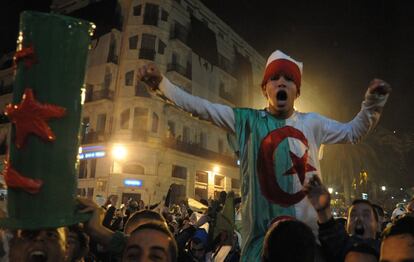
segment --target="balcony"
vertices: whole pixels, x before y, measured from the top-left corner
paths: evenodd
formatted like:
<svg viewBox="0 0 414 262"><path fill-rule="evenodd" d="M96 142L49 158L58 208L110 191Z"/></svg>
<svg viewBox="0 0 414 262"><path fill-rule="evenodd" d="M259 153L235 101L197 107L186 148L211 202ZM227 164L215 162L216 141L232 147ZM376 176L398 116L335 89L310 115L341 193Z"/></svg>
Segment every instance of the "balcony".
<svg viewBox="0 0 414 262"><path fill-rule="evenodd" d="M104 99L113 100L114 96L114 91L109 89L105 89L94 91L91 89L87 89L85 97L85 103L88 102L96 101Z"/></svg>
<svg viewBox="0 0 414 262"><path fill-rule="evenodd" d="M176 39L180 41L184 44L187 45L188 43L188 31L185 27L180 24L176 23L173 30L171 31L170 35L170 39L172 40Z"/></svg>
<svg viewBox="0 0 414 262"><path fill-rule="evenodd" d="M186 68L182 66L177 63L169 63L167 66L167 72L174 71L190 80L192 80L192 68L189 66Z"/></svg>
<svg viewBox="0 0 414 262"><path fill-rule="evenodd" d="M82 137L81 144L91 144L96 143L107 142L110 138L110 134L103 131L93 131L93 130L87 133Z"/></svg>
<svg viewBox="0 0 414 262"><path fill-rule="evenodd" d="M139 52L139 59L144 59L154 61L156 52L155 51L154 49L145 48L141 48Z"/></svg>
<svg viewBox="0 0 414 262"><path fill-rule="evenodd" d="M190 154L217 162L226 165L237 167L237 163L235 158L230 156L218 153L207 149L198 144L192 143L183 142L183 141L172 138L163 140L163 145L169 148L182 152Z"/></svg>

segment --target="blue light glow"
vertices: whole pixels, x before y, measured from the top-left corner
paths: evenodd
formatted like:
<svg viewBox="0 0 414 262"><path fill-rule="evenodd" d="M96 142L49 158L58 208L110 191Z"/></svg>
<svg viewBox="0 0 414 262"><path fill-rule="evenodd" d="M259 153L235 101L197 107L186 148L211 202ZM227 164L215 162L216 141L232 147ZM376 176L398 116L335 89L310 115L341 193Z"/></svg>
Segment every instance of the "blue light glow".
<svg viewBox="0 0 414 262"><path fill-rule="evenodd" d="M142 180L135 180L131 179L128 179L124 180L124 185L129 186L134 186L141 187L142 185Z"/></svg>

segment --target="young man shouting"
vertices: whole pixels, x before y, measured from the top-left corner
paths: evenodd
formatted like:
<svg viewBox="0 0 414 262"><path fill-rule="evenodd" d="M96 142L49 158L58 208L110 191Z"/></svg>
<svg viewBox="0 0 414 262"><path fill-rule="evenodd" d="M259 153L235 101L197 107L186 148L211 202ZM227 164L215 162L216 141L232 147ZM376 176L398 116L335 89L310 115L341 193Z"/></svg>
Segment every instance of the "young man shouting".
<svg viewBox="0 0 414 262"><path fill-rule="evenodd" d="M242 257L243 261L259 261L264 236L273 219L284 215L293 216L309 225L317 233L316 213L304 193L303 186L311 175L320 173L320 165L318 159L318 152L321 144L350 143L357 143L377 124L382 109L391 90L390 86L382 80L374 79L369 85L360 112L349 123L340 123L315 113L299 113L294 108L295 99L300 95L302 71L303 65L277 49L268 59L262 83L261 90L267 101L266 109L232 108L226 105L214 104L204 99L187 94L164 77L155 64L147 64L138 69L138 78L171 102L184 110L225 129L236 136L240 161L240 169L242 181L242 217L243 225L242 234L243 238Z"/></svg>

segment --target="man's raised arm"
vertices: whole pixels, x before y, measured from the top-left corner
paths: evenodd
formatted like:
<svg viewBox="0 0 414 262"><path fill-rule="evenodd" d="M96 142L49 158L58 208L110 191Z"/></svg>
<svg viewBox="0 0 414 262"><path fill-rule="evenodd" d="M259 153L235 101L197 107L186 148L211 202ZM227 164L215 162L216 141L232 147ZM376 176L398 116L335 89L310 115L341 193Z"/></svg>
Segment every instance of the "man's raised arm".
<svg viewBox="0 0 414 262"><path fill-rule="evenodd" d="M165 98L184 110L201 119L206 120L228 131L235 132L235 120L233 110L232 108L228 106L209 102L208 100L195 96L189 94L170 82L166 77L162 76L157 66L152 63L150 63L143 66L138 69L138 80L142 81L148 85L153 91L161 93Z"/></svg>
<svg viewBox="0 0 414 262"><path fill-rule="evenodd" d="M321 117L321 125L322 127L320 135L320 142L323 144L348 143L356 144L363 138L377 125L383 108L392 89L389 84L382 80L378 79L374 79L370 83L367 89L364 102L362 104L360 112L354 117L354 119L347 123L341 123L337 121Z"/></svg>

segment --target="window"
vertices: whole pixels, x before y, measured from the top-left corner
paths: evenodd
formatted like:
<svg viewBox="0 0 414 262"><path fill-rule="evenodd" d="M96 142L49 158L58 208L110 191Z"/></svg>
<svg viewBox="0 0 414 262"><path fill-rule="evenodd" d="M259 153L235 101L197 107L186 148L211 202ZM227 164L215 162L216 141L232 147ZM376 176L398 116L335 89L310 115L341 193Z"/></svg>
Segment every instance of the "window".
<svg viewBox="0 0 414 262"><path fill-rule="evenodd" d="M151 131L155 133L159 132L158 131L159 119L158 115L154 112L153 111L152 118L152 124Z"/></svg>
<svg viewBox="0 0 414 262"><path fill-rule="evenodd" d="M95 178L96 170L97 163L98 159L94 158L95 159L90 159L91 166L90 167L90 178Z"/></svg>
<svg viewBox="0 0 414 262"><path fill-rule="evenodd" d="M107 60L108 63L112 63L117 64L118 62L118 58L116 52L116 43L117 45L115 38L113 34L111 34L111 37L109 50Z"/></svg>
<svg viewBox="0 0 414 262"><path fill-rule="evenodd" d="M203 200L201 199L207 200L208 198L208 191L206 186L199 186L195 187L195 196L197 200Z"/></svg>
<svg viewBox="0 0 414 262"><path fill-rule="evenodd" d="M166 45L163 41L159 40L158 43L158 53L160 54L164 54L166 46Z"/></svg>
<svg viewBox="0 0 414 262"><path fill-rule="evenodd" d="M141 15L142 5L136 5L138 6L134 6L133 9L133 15L135 16L139 16Z"/></svg>
<svg viewBox="0 0 414 262"><path fill-rule="evenodd" d="M136 130L136 129L143 130L147 130L148 116L148 110L147 108L135 107L134 110L134 118L133 129Z"/></svg>
<svg viewBox="0 0 414 262"><path fill-rule="evenodd" d="M129 127L130 111L130 109L128 109L124 110L121 114L120 123L120 128L123 129L128 129Z"/></svg>
<svg viewBox="0 0 414 262"><path fill-rule="evenodd" d="M136 36L131 36L129 39L129 49L137 49L138 45L138 35L134 35Z"/></svg>
<svg viewBox="0 0 414 262"><path fill-rule="evenodd" d="M155 42L156 38L154 35L148 34L143 34L142 36L141 47L139 55L140 60L141 59L154 60L155 56Z"/></svg>
<svg viewBox="0 0 414 262"><path fill-rule="evenodd" d="M237 179L232 178L231 181L232 188L236 189L240 189L240 181Z"/></svg>
<svg viewBox="0 0 414 262"><path fill-rule="evenodd" d="M102 181L97 181L97 186L96 184L97 191L104 192L106 191L107 183L107 181L106 181L100 180Z"/></svg>
<svg viewBox="0 0 414 262"><path fill-rule="evenodd" d="M170 204L179 204L180 201L186 199L186 189L185 185L177 184L173 183L171 186L171 193Z"/></svg>
<svg viewBox="0 0 414 262"><path fill-rule="evenodd" d="M94 192L94 188L88 188L87 191L87 198L91 200L93 199Z"/></svg>
<svg viewBox="0 0 414 262"><path fill-rule="evenodd" d="M219 153L223 153L224 149L224 144L222 139L219 139L218 142L218 151Z"/></svg>
<svg viewBox="0 0 414 262"><path fill-rule="evenodd" d="M185 126L183 128L183 142L186 143L190 143L190 128L189 128Z"/></svg>
<svg viewBox="0 0 414 262"><path fill-rule="evenodd" d="M99 114L97 120L97 122L96 131L99 132L103 133L105 131L106 119L106 114Z"/></svg>
<svg viewBox="0 0 414 262"><path fill-rule="evenodd" d="M105 74L104 81L103 89L109 89L111 84L112 78L112 73L108 72Z"/></svg>
<svg viewBox="0 0 414 262"><path fill-rule="evenodd" d="M177 64L179 60L179 55L177 53L173 52L172 55L172 64Z"/></svg>
<svg viewBox="0 0 414 262"><path fill-rule="evenodd" d="M142 166L138 164L128 164L123 166L123 173L136 174L145 174L145 168Z"/></svg>
<svg viewBox="0 0 414 262"><path fill-rule="evenodd" d="M185 167L174 165L172 167L172 177L183 179L186 179L187 177L187 168Z"/></svg>
<svg viewBox="0 0 414 262"><path fill-rule="evenodd" d="M147 141L148 137L148 109L146 108L135 107L134 109L133 130L132 139L138 141Z"/></svg>
<svg viewBox="0 0 414 262"><path fill-rule="evenodd" d="M220 187L224 187L224 176L218 175L216 174L214 177L214 185Z"/></svg>
<svg viewBox="0 0 414 262"><path fill-rule="evenodd" d="M208 147L207 146L207 134L205 132L201 132L200 135L200 146L204 148Z"/></svg>
<svg viewBox="0 0 414 262"><path fill-rule="evenodd" d="M87 176L87 160L80 160L79 163L79 173L78 177L81 178L86 178Z"/></svg>
<svg viewBox="0 0 414 262"><path fill-rule="evenodd" d="M161 20L164 21L168 21L168 19L169 13L163 9L162 8L161 15Z"/></svg>
<svg viewBox="0 0 414 262"><path fill-rule="evenodd" d="M90 121L89 117L85 117L82 119L81 126L81 143L83 144L87 142L87 138L89 130L90 125Z"/></svg>
<svg viewBox="0 0 414 262"><path fill-rule="evenodd" d="M150 49L154 50L155 48L155 43L156 37L155 35L147 34L143 34L142 37L141 48L148 49Z"/></svg>
<svg viewBox="0 0 414 262"><path fill-rule="evenodd" d="M199 183L208 184L208 173L206 172L201 171L197 171L196 173L195 182Z"/></svg>
<svg viewBox="0 0 414 262"><path fill-rule="evenodd" d="M148 2L145 6L145 10L143 23L146 25L152 25L156 26L158 25L159 9L158 5L150 4Z"/></svg>
<svg viewBox="0 0 414 262"><path fill-rule="evenodd" d="M128 86L133 86L134 78L134 72L133 70L128 72L125 75L125 85Z"/></svg>
<svg viewBox="0 0 414 262"><path fill-rule="evenodd" d="M167 124L167 137L171 137L174 138L175 136L175 123L172 121L168 121Z"/></svg>
<svg viewBox="0 0 414 262"><path fill-rule="evenodd" d="M86 189L84 188L78 188L77 191L78 196L85 197L86 195Z"/></svg>

